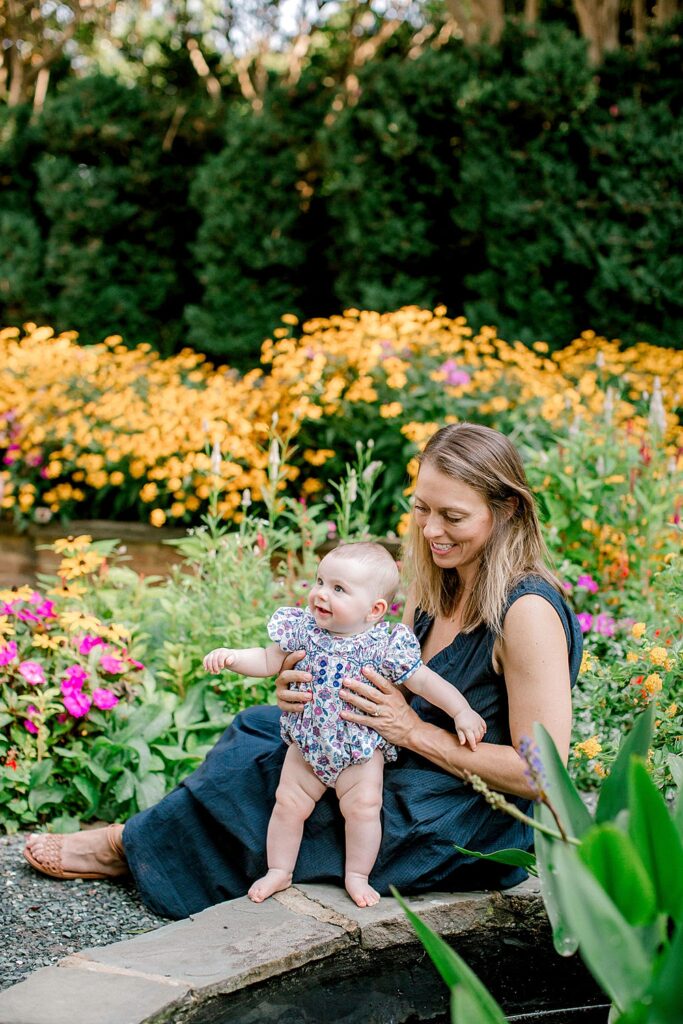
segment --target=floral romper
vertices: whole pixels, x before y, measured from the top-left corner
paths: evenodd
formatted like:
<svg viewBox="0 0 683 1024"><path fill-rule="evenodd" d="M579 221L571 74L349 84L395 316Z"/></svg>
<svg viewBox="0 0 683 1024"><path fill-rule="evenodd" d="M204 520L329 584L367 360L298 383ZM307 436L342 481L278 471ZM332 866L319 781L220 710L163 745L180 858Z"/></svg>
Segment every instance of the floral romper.
<svg viewBox="0 0 683 1024"><path fill-rule="evenodd" d="M301 713L283 713L280 722L281 736L288 745L296 744L318 778L327 786L334 786L341 771L351 765L369 762L375 750L380 750L386 761L396 760L397 751L371 727L343 720L339 717L344 703L338 696L343 677L361 677L361 668L370 666L398 685L408 680L422 664L419 642L409 628L401 624L377 623L365 632L354 636L337 636L317 626L309 609L286 607L277 610L269 621L268 636L286 652L306 650L305 658L295 667L313 675L312 683L301 686L293 684L291 689L311 689L313 696Z"/></svg>

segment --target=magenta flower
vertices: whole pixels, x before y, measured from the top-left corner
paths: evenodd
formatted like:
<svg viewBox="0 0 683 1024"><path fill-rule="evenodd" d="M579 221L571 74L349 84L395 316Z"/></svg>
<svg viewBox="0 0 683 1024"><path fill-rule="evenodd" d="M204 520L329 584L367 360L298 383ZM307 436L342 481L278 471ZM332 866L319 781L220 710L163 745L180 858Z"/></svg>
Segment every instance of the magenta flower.
<svg viewBox="0 0 683 1024"><path fill-rule="evenodd" d="M50 618L57 617L54 608L54 603L50 600L46 600L35 606L35 614L41 618Z"/></svg>
<svg viewBox="0 0 683 1024"><path fill-rule="evenodd" d="M62 694L66 695L71 694L82 689L84 683L89 677L89 673L78 664L75 664L68 667L61 685Z"/></svg>
<svg viewBox="0 0 683 1024"><path fill-rule="evenodd" d="M26 622L40 622L39 617L32 612L25 608L20 610L17 614L17 618L21 621Z"/></svg>
<svg viewBox="0 0 683 1024"><path fill-rule="evenodd" d="M582 588L593 594L597 593L599 589L597 582L590 575L586 574L578 577L577 582L577 586Z"/></svg>
<svg viewBox="0 0 683 1024"><path fill-rule="evenodd" d="M586 633L590 631L592 627L593 623L593 617L590 613L586 612L580 612L577 616L582 632L582 633Z"/></svg>
<svg viewBox="0 0 683 1024"><path fill-rule="evenodd" d="M138 670L143 670L145 665L139 661L130 657L127 657L126 660L132 667Z"/></svg>
<svg viewBox="0 0 683 1024"><path fill-rule="evenodd" d="M39 730L35 723L31 720L25 719L23 723L25 729L30 733L34 735L38 734Z"/></svg>
<svg viewBox="0 0 683 1024"><path fill-rule="evenodd" d="M107 710L115 706L119 701L119 697L109 689L104 687L93 690L92 699L96 707L102 710Z"/></svg>
<svg viewBox="0 0 683 1024"><path fill-rule="evenodd" d="M19 664L19 672L26 681L32 685L40 685L45 683L46 679L43 668L40 663L28 660Z"/></svg>
<svg viewBox="0 0 683 1024"><path fill-rule="evenodd" d="M596 617L594 625L595 631L604 636L613 636L615 631L615 620L610 616L605 613L601 613Z"/></svg>
<svg viewBox="0 0 683 1024"><path fill-rule="evenodd" d="M100 658L99 667L104 671L110 674L118 674L124 671L125 669L124 663L119 659L110 655L105 655Z"/></svg>
<svg viewBox="0 0 683 1024"><path fill-rule="evenodd" d="M78 644L78 652L87 656L96 646L104 646L105 642L102 638L89 634L85 634L80 640Z"/></svg>
<svg viewBox="0 0 683 1024"><path fill-rule="evenodd" d="M90 709L92 702L91 698L78 689L63 695L63 704L67 711L75 718L85 717Z"/></svg>
<svg viewBox="0 0 683 1024"><path fill-rule="evenodd" d="M445 383L451 386L456 386L468 384L471 378L467 371L460 369L454 360L448 358L439 368L440 372L445 375Z"/></svg>
<svg viewBox="0 0 683 1024"><path fill-rule="evenodd" d="M17 645L15 641L10 641L5 645L0 648L0 667L8 665L13 660L17 657L18 651Z"/></svg>

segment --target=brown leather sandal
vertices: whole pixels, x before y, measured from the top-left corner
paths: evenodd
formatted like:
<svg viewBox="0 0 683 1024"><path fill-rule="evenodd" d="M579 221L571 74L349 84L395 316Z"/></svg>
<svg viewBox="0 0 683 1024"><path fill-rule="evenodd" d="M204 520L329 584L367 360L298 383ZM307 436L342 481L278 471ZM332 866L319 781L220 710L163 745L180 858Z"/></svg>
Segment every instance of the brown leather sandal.
<svg viewBox="0 0 683 1024"><path fill-rule="evenodd" d="M27 862L36 870L50 877L63 880L82 879L112 879L121 875L102 872L77 872L65 871L62 867L62 850L65 834L48 834L42 852L42 859L38 860L26 847L23 851L23 855ZM117 834L117 825L111 824L105 830L107 842L114 855L125 863L126 859L123 845Z"/></svg>

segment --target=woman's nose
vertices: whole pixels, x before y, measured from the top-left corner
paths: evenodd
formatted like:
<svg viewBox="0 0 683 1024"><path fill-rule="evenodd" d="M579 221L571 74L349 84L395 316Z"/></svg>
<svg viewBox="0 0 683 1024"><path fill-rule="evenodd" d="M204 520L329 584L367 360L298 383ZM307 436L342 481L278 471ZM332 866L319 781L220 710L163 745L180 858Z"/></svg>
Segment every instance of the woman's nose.
<svg viewBox="0 0 683 1024"><path fill-rule="evenodd" d="M438 536L440 532L440 523L432 517L429 517L423 527L423 534L428 539Z"/></svg>

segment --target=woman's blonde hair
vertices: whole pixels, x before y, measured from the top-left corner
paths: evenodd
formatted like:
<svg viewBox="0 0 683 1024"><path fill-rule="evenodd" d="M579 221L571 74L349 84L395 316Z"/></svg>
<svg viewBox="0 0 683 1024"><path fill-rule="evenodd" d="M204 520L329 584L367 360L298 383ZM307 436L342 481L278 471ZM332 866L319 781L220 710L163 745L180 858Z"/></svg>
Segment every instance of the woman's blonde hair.
<svg viewBox="0 0 683 1024"><path fill-rule="evenodd" d="M540 576L561 592L559 582L547 566L549 556L542 537L535 505L518 451L506 436L489 427L468 423L459 423L441 428L430 439L418 459L421 466L427 464L445 475L468 485L482 497L493 515L493 527L482 551L479 569L472 591L466 594L463 609L462 632L470 632L483 623L501 636L507 595L522 578L530 574ZM461 582L457 570L443 570L434 564L429 545L412 515L406 546L407 564L412 573L417 605L431 616L453 616L461 595Z"/></svg>

